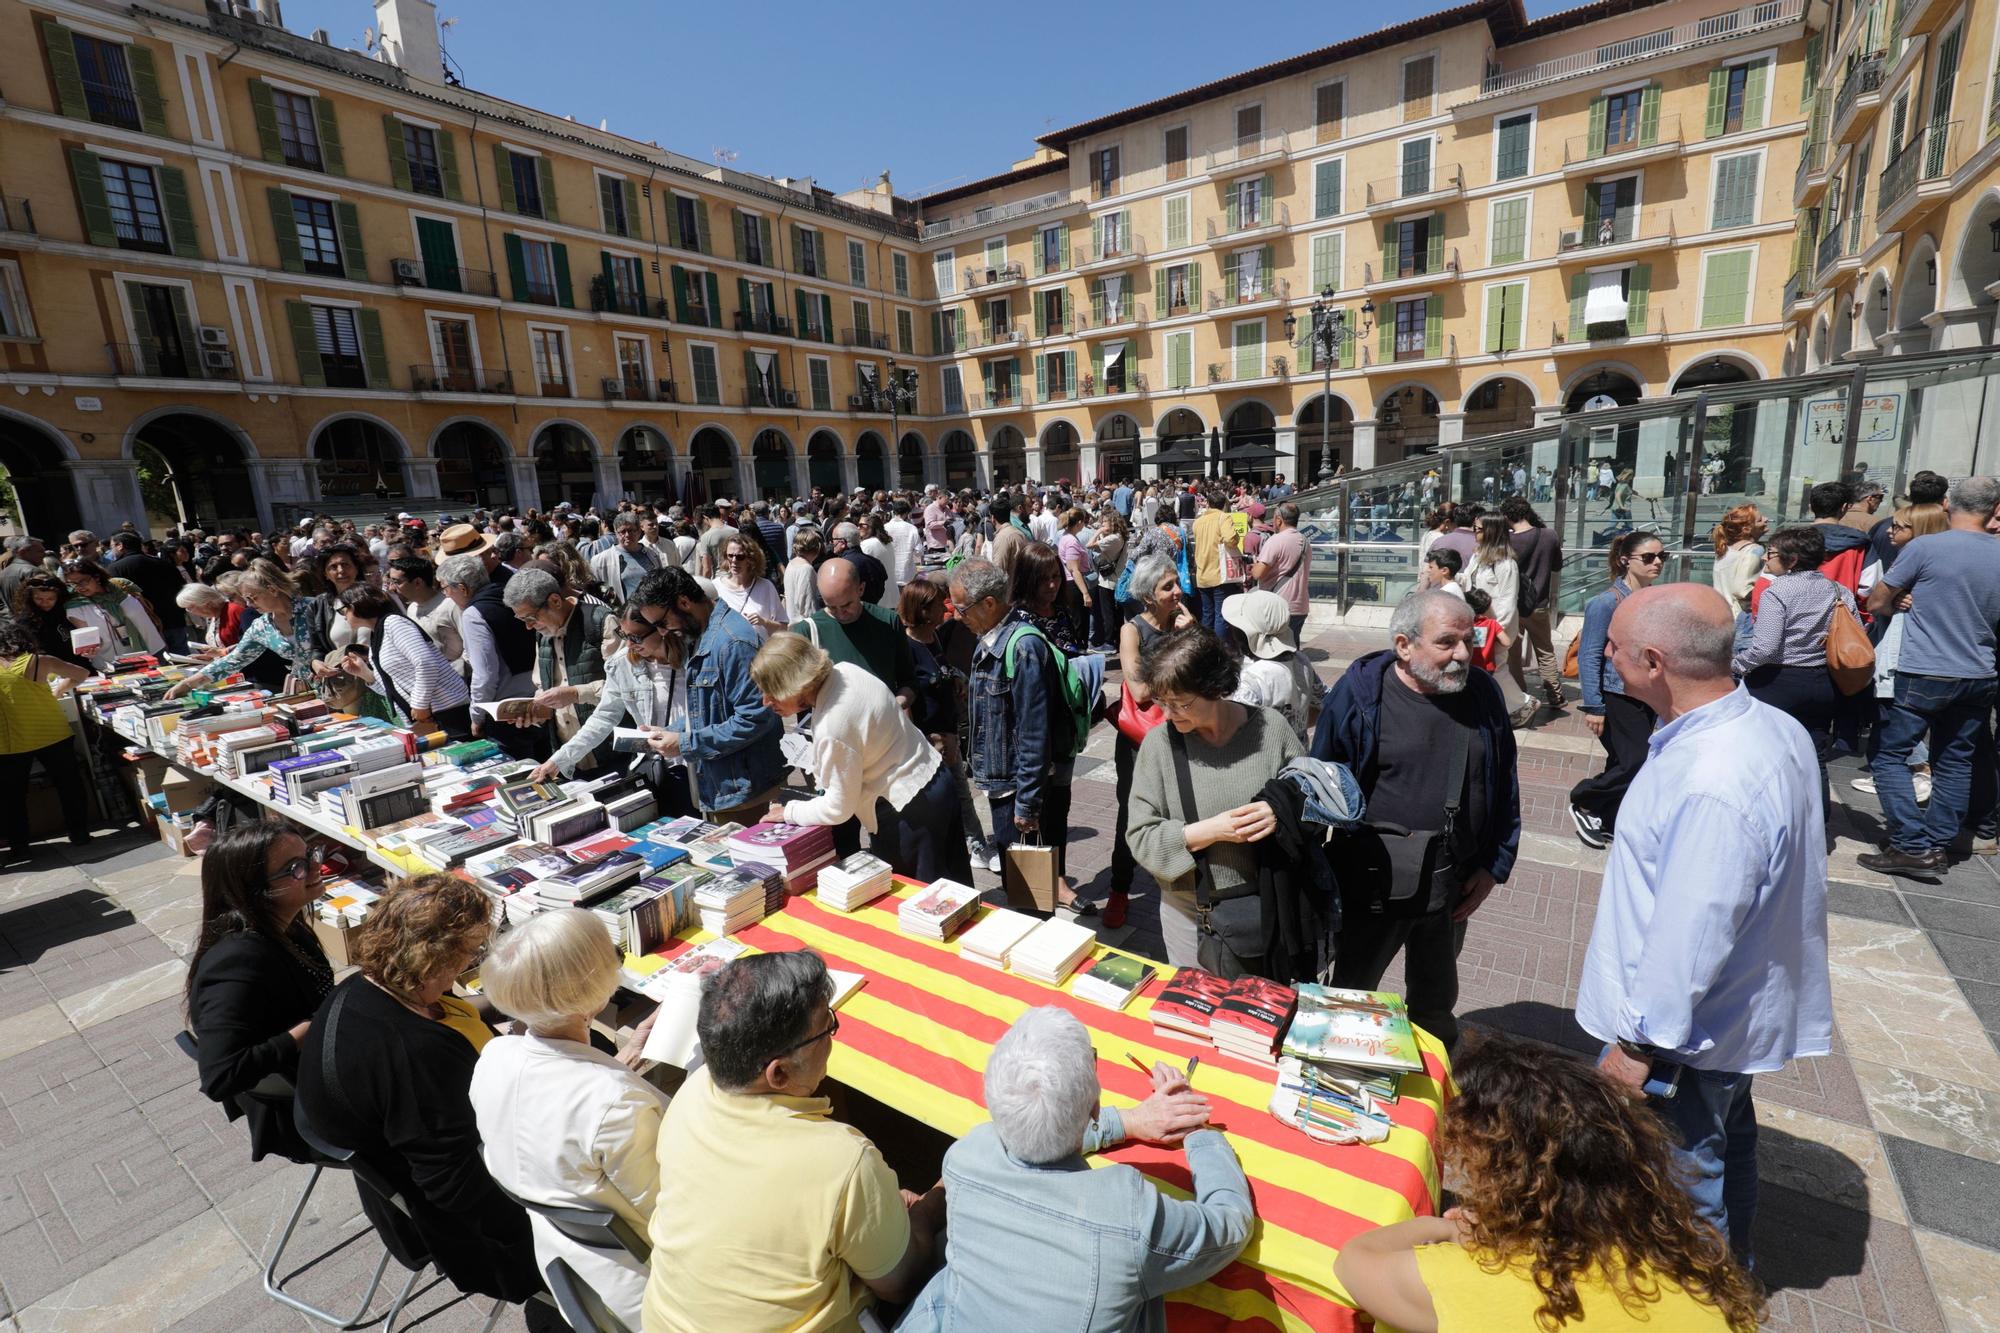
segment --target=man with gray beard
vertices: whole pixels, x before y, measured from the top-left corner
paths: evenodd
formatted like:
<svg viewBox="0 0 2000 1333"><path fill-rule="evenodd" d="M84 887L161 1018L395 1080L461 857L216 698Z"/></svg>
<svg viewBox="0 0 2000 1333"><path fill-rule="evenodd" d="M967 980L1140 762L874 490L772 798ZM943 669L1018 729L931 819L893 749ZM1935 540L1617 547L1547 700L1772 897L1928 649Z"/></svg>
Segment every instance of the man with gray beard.
<svg viewBox="0 0 2000 1333"><path fill-rule="evenodd" d="M1312 744L1313 757L1347 764L1365 793L1369 823L1402 826L1421 836L1449 828L1448 848L1435 864L1447 899L1432 911L1410 912L1388 896L1392 876L1381 862L1381 846L1365 835L1336 840L1330 857L1344 900L1332 985L1374 990L1399 951L1405 953L1405 987L1411 1020L1451 1047L1456 1043L1457 960L1469 917L1512 871L1521 830L1515 743L1500 688L1489 673L1471 668L1472 613L1462 600L1440 591L1418 591L1400 602L1389 625L1393 648L1362 656L1350 666L1328 697ZM1456 792L1448 790L1453 769L1463 773ZM1455 800L1457 815L1447 818L1446 806Z"/></svg>

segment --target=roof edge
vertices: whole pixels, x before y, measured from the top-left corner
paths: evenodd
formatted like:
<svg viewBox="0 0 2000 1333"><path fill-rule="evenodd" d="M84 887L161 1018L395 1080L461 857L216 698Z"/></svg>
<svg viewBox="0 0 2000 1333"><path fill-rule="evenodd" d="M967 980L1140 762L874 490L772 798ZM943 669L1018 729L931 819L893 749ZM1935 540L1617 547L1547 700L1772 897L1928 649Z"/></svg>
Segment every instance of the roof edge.
<svg viewBox="0 0 2000 1333"><path fill-rule="evenodd" d="M951 202L955 200L1067 169L1069 162L1066 156L1059 156L1047 160L914 197L911 201L921 207Z"/></svg>

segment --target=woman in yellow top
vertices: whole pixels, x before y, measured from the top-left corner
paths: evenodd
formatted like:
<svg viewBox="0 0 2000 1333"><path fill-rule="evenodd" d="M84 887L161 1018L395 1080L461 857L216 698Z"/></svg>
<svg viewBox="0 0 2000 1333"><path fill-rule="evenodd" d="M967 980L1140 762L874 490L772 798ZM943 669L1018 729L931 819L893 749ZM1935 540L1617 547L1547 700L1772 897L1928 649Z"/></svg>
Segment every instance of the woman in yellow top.
<svg viewBox="0 0 2000 1333"><path fill-rule="evenodd" d="M1666 1126L1647 1106L1571 1055L1492 1035L1468 1052L1455 1071L1461 1092L1445 1108L1440 1135L1443 1173L1456 1183L1457 1205L1440 1218L1413 1219L1364 1234L1341 1249L1334 1272L1356 1304L1383 1326L1411 1333L1500 1330L1645 1328L1649 1333L1736 1333L1757 1328L1763 1305L1749 1278L1732 1260L1725 1239L1696 1218L1691 1201L1676 1182Z"/></svg>
<svg viewBox="0 0 2000 1333"><path fill-rule="evenodd" d="M29 856L28 803L24 799L30 767L38 760L55 786L72 843L81 845L89 841L88 805L69 726L57 695L88 676L88 671L72 663L39 653L33 632L17 621L0 619L0 793L0 820L9 848L9 861Z"/></svg>

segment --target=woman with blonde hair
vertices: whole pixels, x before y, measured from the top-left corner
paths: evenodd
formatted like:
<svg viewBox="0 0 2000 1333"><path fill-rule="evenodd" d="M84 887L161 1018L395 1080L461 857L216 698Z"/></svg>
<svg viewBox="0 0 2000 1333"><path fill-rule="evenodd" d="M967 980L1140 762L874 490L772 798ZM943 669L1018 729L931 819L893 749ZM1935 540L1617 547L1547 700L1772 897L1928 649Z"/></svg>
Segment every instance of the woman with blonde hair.
<svg viewBox="0 0 2000 1333"><path fill-rule="evenodd" d="M668 1099L611 1054L592 1046L591 1025L618 987L622 956L593 912L570 908L538 914L498 939L482 966L482 986L497 1008L526 1026L525 1034L498 1036L484 1047L473 1071L469 1094L480 1136L482 1160L495 1181L513 1196L548 1206L609 1211L643 1238L657 1199L660 1169L655 1149ZM537 1213L530 1218L538 1267L560 1258L600 1295L628 1328L639 1328L648 1266L625 1251L586 1246L569 1239Z"/></svg>
<svg viewBox="0 0 2000 1333"><path fill-rule="evenodd" d="M238 586L249 605L262 613L230 650L185 677L168 691L168 697L177 697L210 681L224 679L269 652L285 662L294 678L308 682L315 676L312 637L316 599L300 594L292 577L274 561L260 557L241 575Z"/></svg>
<svg viewBox="0 0 2000 1333"><path fill-rule="evenodd" d="M921 882L942 877L969 883L970 864L957 790L950 771L923 732L908 716L887 684L861 666L834 660L803 636L787 632L775 633L753 658L749 672L767 707L783 718L811 710L814 772L824 791L814 798L773 803L765 817L770 821L835 826L856 818L871 835L870 848L898 873Z"/></svg>
<svg viewBox="0 0 2000 1333"><path fill-rule="evenodd" d="M1749 1276L1732 1260L1725 1238L1698 1218L1676 1171L1668 1128L1649 1107L1578 1058L1543 1046L1494 1035L1479 1041L1454 1067L1459 1093L1446 1104L1440 1127L1441 1172L1453 1182L1458 1203L1441 1218L1417 1218L1364 1233L1341 1247L1334 1274L1365 1314L1408 1333L1470 1333L1474 1330L1558 1330L1570 1324L1671 1333L1746 1333L1757 1328L1763 1304Z"/></svg>

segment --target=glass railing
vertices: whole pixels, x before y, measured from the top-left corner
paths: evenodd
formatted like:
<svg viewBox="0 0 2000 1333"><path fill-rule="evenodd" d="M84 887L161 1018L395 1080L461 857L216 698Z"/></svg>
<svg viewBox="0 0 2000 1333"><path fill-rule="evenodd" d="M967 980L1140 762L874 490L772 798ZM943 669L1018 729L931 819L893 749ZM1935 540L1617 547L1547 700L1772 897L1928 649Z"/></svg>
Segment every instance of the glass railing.
<svg viewBox="0 0 2000 1333"><path fill-rule="evenodd" d="M1613 409L1567 416L1544 425L1449 446L1351 475L1300 494L1301 525L1314 549L1311 595L1346 614L1358 607L1391 607L1415 586L1425 518L1443 498L1494 505L1511 495L1523 494L1562 540L1564 553L1554 598L1559 614L1575 614L1609 582L1608 547L1620 534L1636 530L1658 534L1669 552L1665 578L1707 581L1714 560L1709 534L1728 509L1755 504L1774 525L1807 521L1806 494L1818 482L1874 480L1898 496L1914 471L1928 469L1950 476L2000 470L2000 346L1877 359L1790 379L1721 385Z"/></svg>

